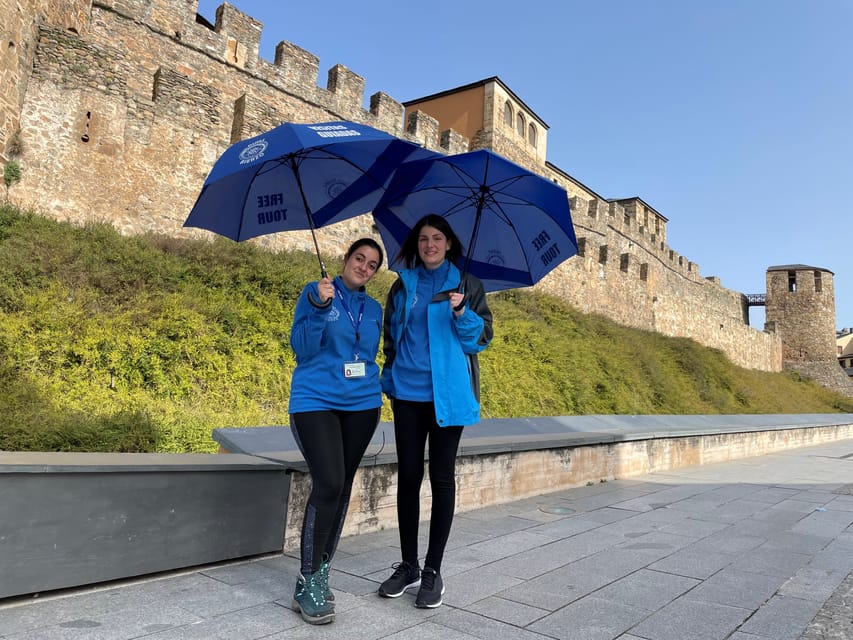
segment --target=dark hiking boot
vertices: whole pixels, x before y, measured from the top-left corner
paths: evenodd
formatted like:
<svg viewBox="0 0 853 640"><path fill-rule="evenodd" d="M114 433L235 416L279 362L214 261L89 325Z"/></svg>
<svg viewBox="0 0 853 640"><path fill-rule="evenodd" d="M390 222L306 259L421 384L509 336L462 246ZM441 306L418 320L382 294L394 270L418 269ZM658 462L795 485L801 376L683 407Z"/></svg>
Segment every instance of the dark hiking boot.
<svg viewBox="0 0 853 640"><path fill-rule="evenodd" d="M300 574L296 586L291 606L294 611L299 611L304 621L310 624L318 625L333 622L335 613L332 605L325 600L325 588L317 572L306 578Z"/></svg>

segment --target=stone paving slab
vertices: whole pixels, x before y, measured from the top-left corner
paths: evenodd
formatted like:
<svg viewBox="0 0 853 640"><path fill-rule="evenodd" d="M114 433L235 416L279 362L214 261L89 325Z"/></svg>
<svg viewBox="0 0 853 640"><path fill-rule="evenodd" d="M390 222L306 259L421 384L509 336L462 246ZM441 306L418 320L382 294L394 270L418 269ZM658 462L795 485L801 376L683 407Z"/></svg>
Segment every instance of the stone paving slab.
<svg viewBox="0 0 853 640"><path fill-rule="evenodd" d="M753 458L595 484L457 515L442 570L447 588L444 606L431 610L415 609L413 592L396 599L382 599L374 592L399 557L399 543L394 529L342 539L330 581L336 593L337 621L317 628L306 624L289 606L299 562L293 555L272 555L81 589L0 600L0 640L278 640L340 638L359 640L785 640L851 640L853 636L853 498L846 488L853 486L853 439ZM428 534L423 526L420 536L422 550Z"/></svg>

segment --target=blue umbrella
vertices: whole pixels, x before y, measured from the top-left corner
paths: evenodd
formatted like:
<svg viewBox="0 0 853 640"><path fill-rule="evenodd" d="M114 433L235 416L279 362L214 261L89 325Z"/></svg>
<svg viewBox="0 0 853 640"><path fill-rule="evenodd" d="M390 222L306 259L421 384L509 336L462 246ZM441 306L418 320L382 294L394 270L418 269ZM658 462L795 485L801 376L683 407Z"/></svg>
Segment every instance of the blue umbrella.
<svg viewBox="0 0 853 640"><path fill-rule="evenodd" d="M438 154L365 125L349 122L326 122L313 124L285 123L263 134L231 145L214 164L184 225L206 229L237 241L282 231L310 229L323 277L326 273L314 229L372 211L396 169L404 160L430 157Z"/></svg>
<svg viewBox="0 0 853 640"><path fill-rule="evenodd" d="M433 213L445 217L461 241L469 243L463 249L464 263L457 266L465 273L471 273L481 280L487 292L533 285L561 263L578 252L577 242L570 214L567 192L560 186L485 149L461 154L407 162L399 167L373 214L389 257L390 268L397 270L405 266L395 257L409 232L424 215Z"/></svg>

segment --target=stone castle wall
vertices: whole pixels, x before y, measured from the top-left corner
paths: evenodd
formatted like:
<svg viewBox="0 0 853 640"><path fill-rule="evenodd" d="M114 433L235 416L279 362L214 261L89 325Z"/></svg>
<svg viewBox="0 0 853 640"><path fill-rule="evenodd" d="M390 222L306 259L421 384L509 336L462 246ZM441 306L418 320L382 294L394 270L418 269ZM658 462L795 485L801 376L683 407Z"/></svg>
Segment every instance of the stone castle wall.
<svg viewBox="0 0 853 640"><path fill-rule="evenodd" d="M469 141L451 131L440 131L436 120L418 111L403 126L402 104L382 92L371 95L365 109L364 79L338 63L328 71L325 87L318 86L319 58L289 42L279 42L272 63L258 56L262 25L227 3L219 7L213 28L196 18L196 0L0 0L0 12L16 17L4 51L0 109L0 147L21 165L23 179L8 191L13 201L75 223L108 222L126 234L153 232L194 238L210 234L181 227L213 162L233 141L256 135L284 121L354 120L451 154L480 146L479 135ZM783 366L779 334L749 328L745 296L700 275L698 266L666 245L666 229L636 202L606 201L554 168L536 164L509 139L489 134L495 151L560 183L569 192L581 254L562 265L537 287L558 295L585 312L598 313L626 325L692 339L721 350L738 365L777 372ZM353 236L371 232L371 218L365 216L320 231L321 250L330 256L340 255ZM313 250L307 231L257 239L262 246Z"/></svg>
<svg viewBox="0 0 853 640"><path fill-rule="evenodd" d="M749 326L746 295L721 287L718 278L702 278L698 265L678 254L637 222L635 213L615 203L571 197L570 202L580 253L538 285L540 289L556 294L584 312L601 314L627 326L654 331L671 336L690 337L707 346L721 350L737 365L777 372L782 368L781 344L777 333L757 331Z"/></svg>

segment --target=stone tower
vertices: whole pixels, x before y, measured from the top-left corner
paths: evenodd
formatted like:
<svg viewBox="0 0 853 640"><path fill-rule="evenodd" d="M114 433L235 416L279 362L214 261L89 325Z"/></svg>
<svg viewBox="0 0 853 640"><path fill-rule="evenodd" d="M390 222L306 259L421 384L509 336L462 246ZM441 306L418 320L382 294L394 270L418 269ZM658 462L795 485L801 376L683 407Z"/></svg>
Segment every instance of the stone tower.
<svg viewBox="0 0 853 640"><path fill-rule="evenodd" d="M782 340L782 357L784 363L831 361L837 365L835 342L835 309L833 273L827 269L799 264L768 267L766 275L766 323L772 323Z"/></svg>
<svg viewBox="0 0 853 640"><path fill-rule="evenodd" d="M833 273L827 269L799 264L768 267L766 275L766 328L773 330L781 337L783 367L800 373L814 379L821 384L853 397L853 385L838 363L836 355L836 322Z"/></svg>

